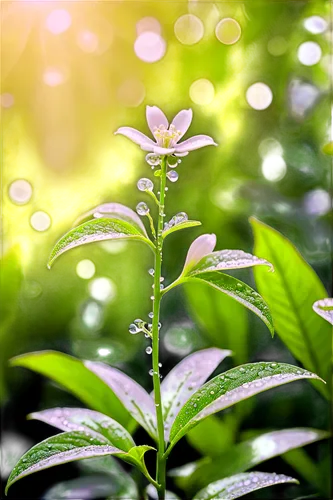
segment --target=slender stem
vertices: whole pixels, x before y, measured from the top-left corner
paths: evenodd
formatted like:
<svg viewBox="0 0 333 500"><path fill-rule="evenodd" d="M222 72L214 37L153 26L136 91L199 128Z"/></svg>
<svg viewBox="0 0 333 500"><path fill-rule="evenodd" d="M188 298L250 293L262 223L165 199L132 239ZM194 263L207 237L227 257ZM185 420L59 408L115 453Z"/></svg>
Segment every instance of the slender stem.
<svg viewBox="0 0 333 500"><path fill-rule="evenodd" d="M153 319L152 326L152 361L153 375L154 397L155 402L158 436L158 448L156 468L156 481L160 484L159 493L159 500L165 500L165 463L164 452L165 448L164 433L164 426L161 399L160 380L159 353L159 330L160 308L161 296L160 283L162 263L162 254L163 240L162 236L163 224L165 190L166 180L166 157L163 156L161 166L160 191L159 208L157 230L155 257L154 292Z"/></svg>

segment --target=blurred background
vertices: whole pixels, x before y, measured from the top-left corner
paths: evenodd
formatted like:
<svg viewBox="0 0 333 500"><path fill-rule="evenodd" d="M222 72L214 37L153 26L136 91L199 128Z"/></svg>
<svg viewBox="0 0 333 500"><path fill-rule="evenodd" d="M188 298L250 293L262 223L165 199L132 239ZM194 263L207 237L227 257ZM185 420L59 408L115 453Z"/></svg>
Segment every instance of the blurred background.
<svg viewBox="0 0 333 500"><path fill-rule="evenodd" d="M252 214L287 235L319 275L331 295L331 160L323 151L332 140L331 113L331 7L329 2L216 2L66 1L1 1L2 40L1 73L3 257L1 279L2 316L1 331L2 476L4 480L17 458L30 446L54 432L44 424L24 420L28 412L53 406L77 404L74 398L40 376L20 368L8 368L8 358L33 350L56 349L83 359L100 360L120 368L151 390L150 357L145 353L146 339L128 334L128 325L136 318L146 318L150 308L152 253L143 245L118 241L83 246L64 255L49 272L45 263L54 244L80 214L105 201L119 202L134 208L139 201L149 201L135 187L139 177L154 177L143 152L124 137L112 135L119 126L128 125L148 133L145 117L145 105L158 105L170 119L181 109L192 107L195 116L189 134L208 134L218 142L219 148L206 148L189 154L178 167L179 181L168 185L167 219L181 211L202 222L203 227L175 233L166 241L163 273L167 284L179 275L189 244L202 232L216 232L219 248L237 248L252 252L253 240L248 220ZM224 362L223 369L246 361L272 360L296 363L277 336L272 340L267 329L256 317L237 304L207 288L176 289L163 303L161 357L165 373L189 352L208 346L230 348L236 353L233 360ZM203 455L213 455L242 438L244 432L298 426L329 428L325 403L311 385L303 382L269 392L211 422L220 429L208 445L197 431L179 445L169 464L176 467ZM98 491L95 496L69 495L69 486L50 494L44 492L59 481L86 477L87 470L69 464L31 477L14 487L10 496L18 498L105 498L110 494ZM306 458L325 465L329 464L326 444L310 445ZM279 457L260 468L292 474L292 465ZM312 494L314 486L305 480L291 495ZM240 277L254 286L253 274L244 270ZM113 462L113 481L120 479L119 466ZM254 498L277 498L267 490ZM137 442L147 439L139 430ZM129 480L122 487L135 487ZM126 490L127 498L137 498Z"/></svg>

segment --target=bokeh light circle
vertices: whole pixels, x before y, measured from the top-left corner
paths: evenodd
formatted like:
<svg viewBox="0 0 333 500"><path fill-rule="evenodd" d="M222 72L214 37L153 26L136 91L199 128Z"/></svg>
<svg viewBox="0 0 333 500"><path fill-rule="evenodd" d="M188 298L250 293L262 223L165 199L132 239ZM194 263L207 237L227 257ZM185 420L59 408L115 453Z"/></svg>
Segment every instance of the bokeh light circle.
<svg viewBox="0 0 333 500"><path fill-rule="evenodd" d="M91 260L87 259L86 259L79 261L76 267L76 272L79 277L83 279L91 279L94 275L96 270L94 264Z"/></svg>
<svg viewBox="0 0 333 500"><path fill-rule="evenodd" d="M138 58L145 62L149 63L153 63L159 61L165 55L166 49L166 42L159 34L149 31L139 34L134 44L134 51Z"/></svg>
<svg viewBox="0 0 333 500"><path fill-rule="evenodd" d="M147 16L138 21L136 25L136 31L138 36L141 34L145 32L153 32L160 35L161 33L161 26L159 22L156 18L148 16Z"/></svg>
<svg viewBox="0 0 333 500"><path fill-rule="evenodd" d="M281 36L275 36L268 41L267 45L267 49L270 54L277 57L282 55L285 54L288 48L288 44L285 38Z"/></svg>
<svg viewBox="0 0 333 500"><path fill-rule="evenodd" d="M128 107L135 107L140 105L143 101L145 97L145 88L142 82L134 78L132 78L124 81L121 85L118 90L118 98L120 102L124 105Z"/></svg>
<svg viewBox="0 0 333 500"><path fill-rule="evenodd" d="M326 20L319 16L315 15L309 17L304 20L304 26L307 31L313 34L319 34L325 32L328 26L328 24Z"/></svg>
<svg viewBox="0 0 333 500"><path fill-rule="evenodd" d="M116 287L112 280L106 277L101 277L93 280L89 285L89 292L92 298L99 301L104 302L109 302L115 298L116 294Z"/></svg>
<svg viewBox="0 0 333 500"><path fill-rule="evenodd" d="M49 215L46 212L42 211L35 211L37 212L33 213L30 219L30 223L33 229L37 231L42 232L46 231L51 225L51 219Z"/></svg>
<svg viewBox="0 0 333 500"><path fill-rule="evenodd" d="M215 90L213 84L207 79L202 78L197 80L191 84L189 92L191 100L196 104L201 105L207 105L211 103L214 99L215 95Z"/></svg>
<svg viewBox="0 0 333 500"><path fill-rule="evenodd" d="M81 30L77 35L76 41L79 48L84 52L88 53L92 53L96 52L99 46L99 39L96 33L93 32L89 30Z"/></svg>
<svg viewBox="0 0 333 500"><path fill-rule="evenodd" d="M285 161L281 155L275 153L271 153L266 156L263 161L262 166L262 173L265 178L269 181L274 182L280 181L285 175L287 171L287 167Z"/></svg>
<svg viewBox="0 0 333 500"><path fill-rule="evenodd" d="M31 198L33 190L31 184L27 180L23 179L17 179L10 184L9 189L9 196L12 202L19 205L23 205L29 202Z"/></svg>
<svg viewBox="0 0 333 500"><path fill-rule="evenodd" d="M220 20L216 27L215 32L217 39L222 43L226 45L231 45L235 43L240 39L241 35L241 28L239 24L235 19L229 18L224 19Z"/></svg>
<svg viewBox="0 0 333 500"><path fill-rule="evenodd" d="M332 208L332 200L330 194L326 191L322 189L314 189L306 194L304 200L304 204L305 210L309 215L320 216L324 215L329 212Z"/></svg>
<svg viewBox="0 0 333 500"><path fill-rule="evenodd" d="M56 87L62 84L66 81L66 76L64 72L60 69L55 67L47 67L43 74L43 82L47 85L51 87Z"/></svg>
<svg viewBox="0 0 333 500"><path fill-rule="evenodd" d="M263 158L270 154L274 154L282 156L283 152L283 149L279 141L271 137L267 137L260 142L258 149L259 155Z"/></svg>
<svg viewBox="0 0 333 500"><path fill-rule="evenodd" d="M47 16L46 21L46 26L49 31L53 34L57 35L62 33L68 30L71 25L72 21L71 15L67 10L63 9L55 9Z"/></svg>
<svg viewBox="0 0 333 500"><path fill-rule="evenodd" d="M247 90L246 95L246 99L248 103L253 109L258 110L263 110L269 107L273 99L273 95L271 89L265 84L261 82L257 82L250 86Z"/></svg>
<svg viewBox="0 0 333 500"><path fill-rule="evenodd" d="M176 38L184 45L192 45L199 42L202 38L204 34L204 27L202 21L198 17L191 14L185 14L177 19L174 26L174 30Z"/></svg>
<svg viewBox="0 0 333 500"><path fill-rule="evenodd" d="M321 48L318 43L312 41L308 41L303 43L299 46L297 55L299 60L303 65L307 66L311 66L317 64L320 60L322 56L322 52Z"/></svg>
<svg viewBox="0 0 333 500"><path fill-rule="evenodd" d="M13 106L15 101L13 95L9 93L2 93L0 99L2 109L3 108L7 109Z"/></svg>

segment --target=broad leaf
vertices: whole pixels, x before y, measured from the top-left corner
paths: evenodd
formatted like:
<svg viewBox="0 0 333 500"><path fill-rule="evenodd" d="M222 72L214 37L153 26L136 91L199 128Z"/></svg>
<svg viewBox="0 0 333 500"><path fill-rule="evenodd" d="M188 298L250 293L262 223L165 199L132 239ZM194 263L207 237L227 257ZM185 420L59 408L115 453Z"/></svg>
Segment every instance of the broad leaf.
<svg viewBox="0 0 333 500"><path fill-rule="evenodd" d="M225 357L232 355L231 351L214 348L202 350L189 355L173 368L161 384L162 402L165 430L165 440L169 440L170 429L180 409L193 393L203 384Z"/></svg>
<svg viewBox="0 0 333 500"><path fill-rule="evenodd" d="M320 430L304 428L293 428L265 433L253 438L235 445L227 450L220 457L216 457L198 467L189 478L188 484L191 486L191 490L203 487L209 483L225 477L244 472L271 458L281 455L289 451L329 437L328 433Z"/></svg>
<svg viewBox="0 0 333 500"><path fill-rule="evenodd" d="M170 234L176 231L201 225L200 221L191 220L187 220L183 222L181 222L170 227L166 227L163 231L162 236L164 239Z"/></svg>
<svg viewBox="0 0 333 500"><path fill-rule="evenodd" d="M135 444L131 436L123 426L109 417L98 412L86 409L76 408L55 408L29 414L28 418L42 421L64 431L85 431L105 438L116 447L124 451L129 451Z"/></svg>
<svg viewBox="0 0 333 500"><path fill-rule="evenodd" d="M285 384L293 381L307 378L314 379L320 378L314 374L294 366L282 363L266 362L260 362L258 363L251 363L237 367L215 377L195 392L182 408L176 418L170 433L170 438L172 447L183 436L201 420L209 415L231 406L256 394L263 392L271 388Z"/></svg>
<svg viewBox="0 0 333 500"><path fill-rule="evenodd" d="M280 474L256 472L250 472L236 475L214 482L196 494L193 500L214 500L216 499L231 500L235 499L260 489L270 486L287 483L299 483L296 479Z"/></svg>
<svg viewBox="0 0 333 500"><path fill-rule="evenodd" d="M313 305L313 309L316 313L327 321L332 325L333 325L333 298L327 298L320 300L316 301Z"/></svg>
<svg viewBox="0 0 333 500"><path fill-rule="evenodd" d="M79 224L88 218L94 217L95 218L100 218L102 217L107 218L118 219L129 223L133 225L144 235L148 237L145 227L141 219L135 211L124 205L117 203L104 203L92 209L85 213L76 220L74 224L75 226Z"/></svg>
<svg viewBox="0 0 333 500"><path fill-rule="evenodd" d="M156 426L155 407L153 398L135 381L117 369L109 366L103 363L97 362L86 361L85 365L90 371L94 373L109 386L122 402L125 407L137 422L155 439L156 437Z"/></svg>
<svg viewBox="0 0 333 500"><path fill-rule="evenodd" d="M187 275L192 276L202 272L227 270L245 268L261 265L268 266L272 271L273 269L272 264L266 260L257 257L241 250L231 250L226 249L214 252L207 255L201 259L199 263L194 266Z"/></svg>
<svg viewBox="0 0 333 500"><path fill-rule="evenodd" d="M312 309L313 304L327 295L323 285L316 274L290 242L277 231L257 220L252 217L251 222L254 231L255 241L255 253L261 257L268 259L274 266L275 272L267 280L267 275L259 268L255 268L255 279L259 291L269 305L276 331L293 355L297 359L309 370L316 372L325 380L328 376L331 360L331 346L332 334L331 327L322 320ZM329 390L321 385L316 384L317 389L328 396Z"/></svg>
<svg viewBox="0 0 333 500"><path fill-rule="evenodd" d="M229 449L234 444L239 425L239 422L234 412L217 415L214 414L202 420L192 429L186 434L186 438L193 448L199 451L201 455L208 458L211 457L219 457L225 450ZM218 478L222 477L220 474Z"/></svg>
<svg viewBox="0 0 333 500"><path fill-rule="evenodd" d="M58 465L78 460L109 455L114 455L136 466L146 475L147 473L144 463L143 458L144 453L153 448L146 446L135 447L127 452L122 451L108 443L107 439L96 436L89 433L74 431L62 433L47 439L31 448L18 462L12 471L8 480L6 488L6 493L11 485L20 479L33 473L42 470Z"/></svg>
<svg viewBox="0 0 333 500"><path fill-rule="evenodd" d="M226 294L234 299L256 314L266 325L269 329L273 337L274 334L274 328L272 318L268 306L260 295L248 285L237 279L226 274L216 271L212 271L210 272L205 272L199 273L194 276L189 276L182 279L186 282L203 282Z"/></svg>
<svg viewBox="0 0 333 500"><path fill-rule="evenodd" d="M129 239L142 241L146 243L154 250L154 245L144 234L144 233L128 222L117 219L105 218L97 218L84 223L66 233L56 244L49 257L48 266L50 268L56 259L65 252L75 247L94 242L115 239Z"/></svg>
<svg viewBox="0 0 333 500"><path fill-rule="evenodd" d="M80 360L64 354L53 351L42 351L25 354L14 358L10 361L12 366L19 366L27 368L48 377L56 382L72 393L89 407L113 418L125 426L129 425L130 416L118 398L102 380L88 369Z"/></svg>

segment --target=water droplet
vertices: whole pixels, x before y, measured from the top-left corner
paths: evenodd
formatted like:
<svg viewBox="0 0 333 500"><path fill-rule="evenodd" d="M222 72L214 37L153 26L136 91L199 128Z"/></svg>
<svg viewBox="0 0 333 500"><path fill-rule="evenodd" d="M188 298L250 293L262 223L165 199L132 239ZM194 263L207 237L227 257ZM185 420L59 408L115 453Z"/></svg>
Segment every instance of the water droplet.
<svg viewBox="0 0 333 500"><path fill-rule="evenodd" d="M148 373L149 373L150 376L153 376L154 374L154 373L153 369L150 369Z"/></svg>
<svg viewBox="0 0 333 500"><path fill-rule="evenodd" d="M161 406L157 403L154 405L157 407Z"/></svg>
<svg viewBox="0 0 333 500"><path fill-rule="evenodd" d="M160 156L154 154L154 153L150 153L146 155L146 161L149 165L154 166L156 166L160 164L161 163L161 159Z"/></svg>
<svg viewBox="0 0 333 500"><path fill-rule="evenodd" d="M131 325L130 323L129 329L129 333L134 334L136 334L140 332L141 331L140 328L138 328L133 322Z"/></svg>
<svg viewBox="0 0 333 500"><path fill-rule="evenodd" d="M164 281L164 277L160 277L160 282L163 282Z"/></svg>
<svg viewBox="0 0 333 500"><path fill-rule="evenodd" d="M167 190L169 189L166 185L165 190L165 191L169 191Z"/></svg>
<svg viewBox="0 0 333 500"><path fill-rule="evenodd" d="M168 172L167 173L166 175L170 181L174 183L175 182L178 180L179 176L177 172L173 170Z"/></svg>
<svg viewBox="0 0 333 500"><path fill-rule="evenodd" d="M140 191L153 191L154 186L152 181L150 179L146 178L142 178L137 182L137 186Z"/></svg>
<svg viewBox="0 0 333 500"><path fill-rule="evenodd" d="M159 321L158 325L158 329L161 329L162 325Z"/></svg>
<svg viewBox="0 0 333 500"><path fill-rule="evenodd" d="M158 363L158 366L161 368L162 367L162 363Z"/></svg>
<svg viewBox="0 0 333 500"><path fill-rule="evenodd" d="M150 298L152 301L156 299L155 298L152 294L152 296L150 296Z"/></svg>
<svg viewBox="0 0 333 500"><path fill-rule="evenodd" d="M213 389L211 392L210 390L210 394L213 395L214 393Z"/></svg>
<svg viewBox="0 0 333 500"><path fill-rule="evenodd" d="M144 338L149 338L149 336L146 332L144 336L146 337Z"/></svg>
<svg viewBox="0 0 333 500"><path fill-rule="evenodd" d="M151 320L154 316L154 313L152 312L151 311L148 315L150 319L151 317Z"/></svg>
<svg viewBox="0 0 333 500"><path fill-rule="evenodd" d="M160 290L163 290L164 289L164 285L162 284L160 284Z"/></svg>
<svg viewBox="0 0 333 500"><path fill-rule="evenodd" d="M277 364L275 363L271 363L271 367L273 368L277 366Z"/></svg>
<svg viewBox="0 0 333 500"><path fill-rule="evenodd" d="M137 206L136 205L136 209L137 213L141 216L144 216L148 214L149 212L149 208L145 202L139 202Z"/></svg>
<svg viewBox="0 0 333 500"><path fill-rule="evenodd" d="M177 158L173 156L169 156L167 160L167 163L168 167L172 168L176 168L180 162Z"/></svg>
<svg viewBox="0 0 333 500"><path fill-rule="evenodd" d="M152 276L154 276L155 272L153 268L152 268L148 270L148 273Z"/></svg>
<svg viewBox="0 0 333 500"><path fill-rule="evenodd" d="M153 347L149 346L145 349L145 351L149 356L152 352L152 348Z"/></svg>

